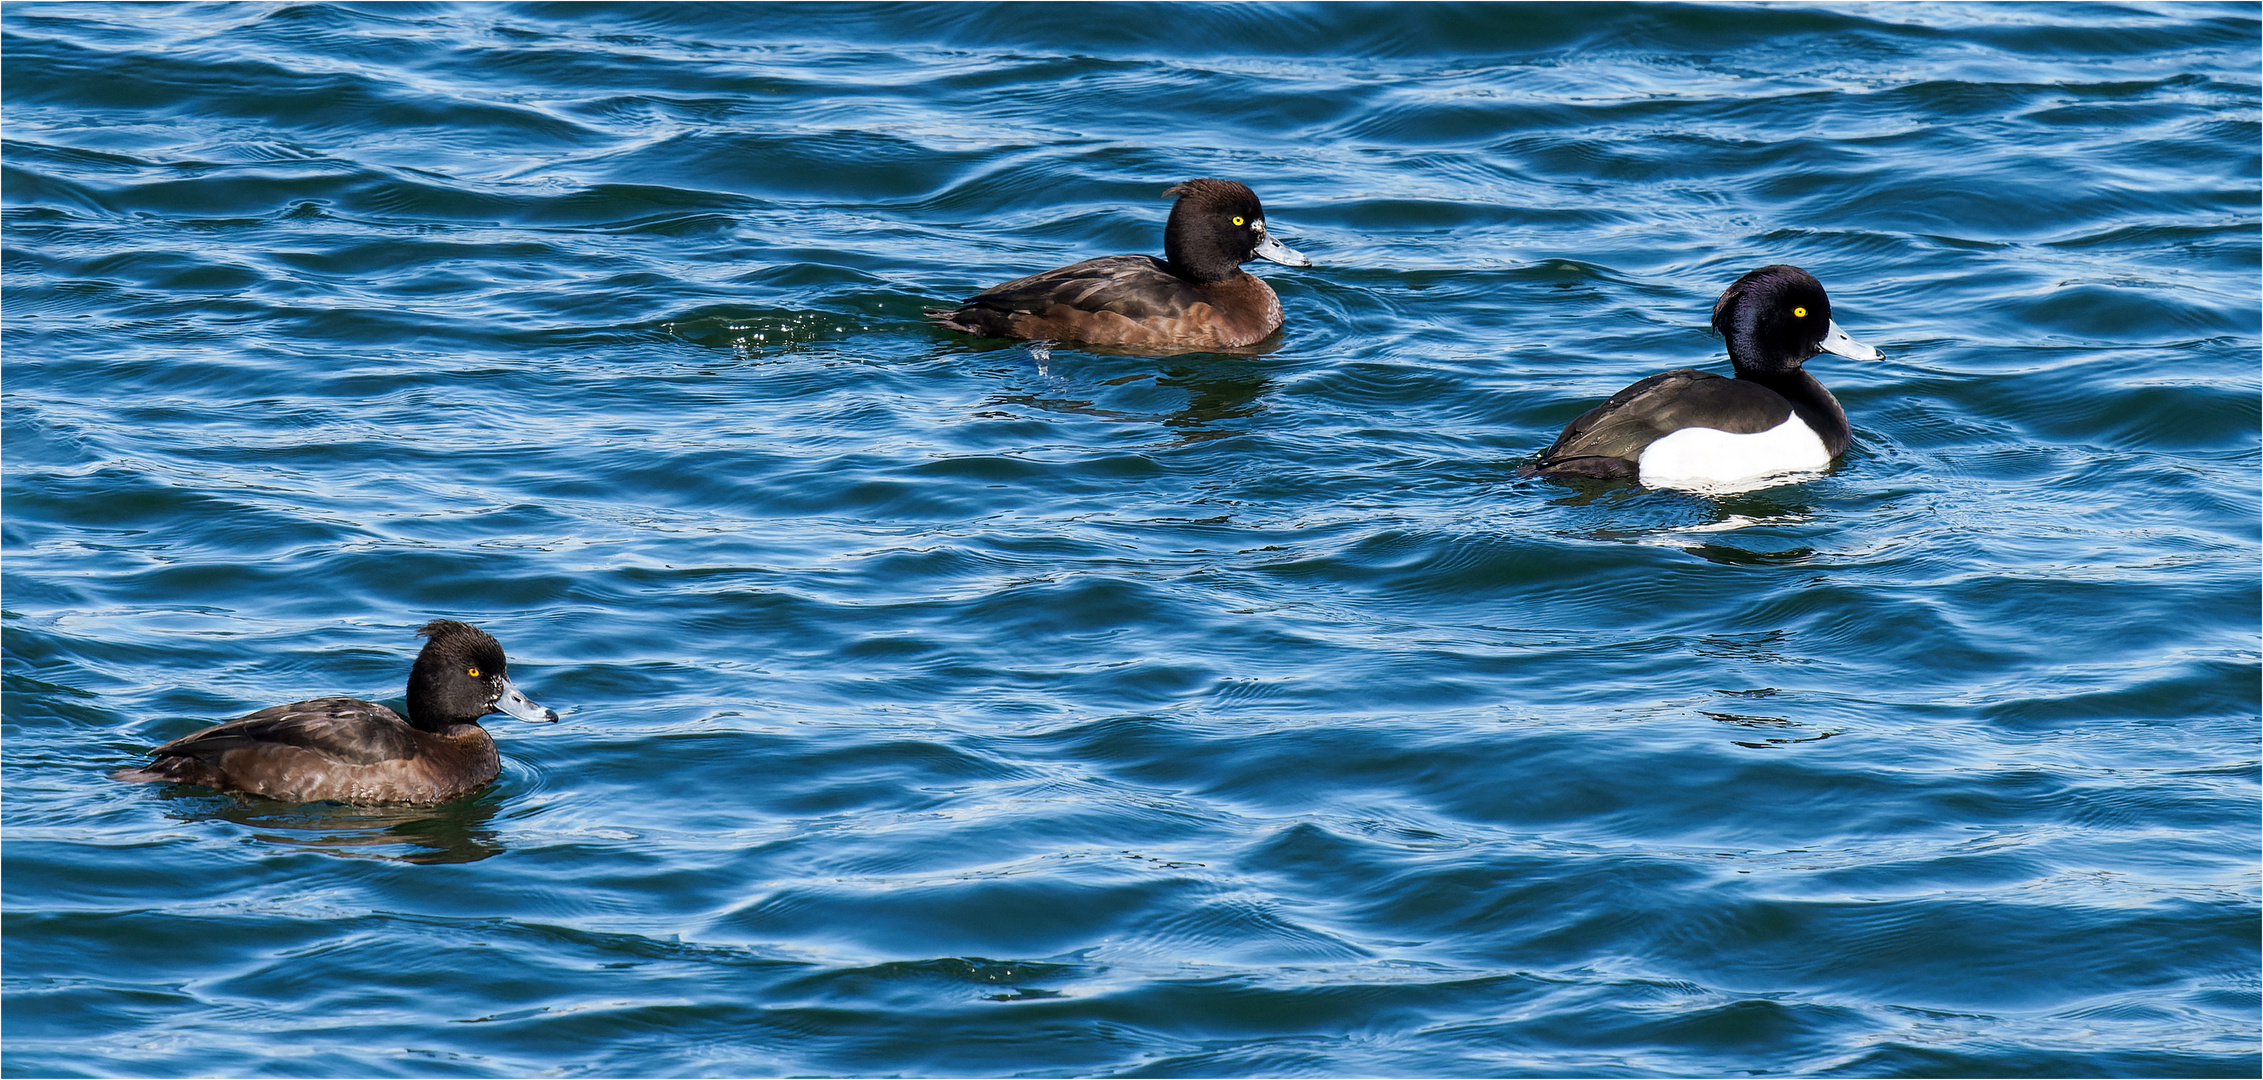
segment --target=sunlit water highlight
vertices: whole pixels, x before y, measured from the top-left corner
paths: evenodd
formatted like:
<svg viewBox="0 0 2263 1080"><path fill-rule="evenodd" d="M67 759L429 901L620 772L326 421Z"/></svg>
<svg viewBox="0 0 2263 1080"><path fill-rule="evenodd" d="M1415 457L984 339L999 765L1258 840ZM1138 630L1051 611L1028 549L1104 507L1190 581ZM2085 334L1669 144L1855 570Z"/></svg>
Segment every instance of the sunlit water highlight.
<svg viewBox="0 0 2263 1080"><path fill-rule="evenodd" d="M2230 1075L2258 1073L2258 37L2254 6L487 6L9 5L5 26L5 1074L10 1075L1733 1075ZM1880 362L1814 361L1853 419L1855 447L1827 476L1716 497L1519 478L1565 420L1646 373L1721 361L1709 305L1737 273L1773 261L1809 268ZM446 615L492 630L556 728L499 723L501 782L441 810L290 807L108 781L153 744L267 704L341 692L397 700L421 622ZM1201 174L1246 180L1311 270L1259 267L1289 311L1283 334L1251 355L1147 357L968 340L924 325L919 309L1074 258L1158 249L1165 186Z"/></svg>

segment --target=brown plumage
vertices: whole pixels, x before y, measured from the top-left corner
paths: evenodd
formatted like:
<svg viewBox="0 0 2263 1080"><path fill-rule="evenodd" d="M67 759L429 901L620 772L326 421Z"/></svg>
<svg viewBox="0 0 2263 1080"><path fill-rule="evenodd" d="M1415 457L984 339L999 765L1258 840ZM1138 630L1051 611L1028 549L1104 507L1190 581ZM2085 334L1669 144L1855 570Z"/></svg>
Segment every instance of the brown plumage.
<svg viewBox="0 0 2263 1080"><path fill-rule="evenodd" d="M236 720L201 730L155 748L150 765L114 772L115 779L134 782L180 782L294 802L329 800L361 804L433 804L476 791L499 775L500 757L478 717L499 711L530 722L555 722L558 715L531 702L511 684L502 647L488 634L458 621L436 620L418 631L429 639L411 668L407 719L378 703L343 697L323 698L263 709Z"/></svg>
<svg viewBox="0 0 2263 1080"><path fill-rule="evenodd" d="M1189 351L1239 348L1259 342L1280 328L1284 317L1278 297L1265 282L1240 268L1253 257L1302 267L1311 263L1267 234L1263 209L1253 191L1238 182L1205 178L1188 181L1169 189L1177 198L1165 227L1165 258L1130 254L1097 258L1011 281L968 299L955 309L932 309L926 313L938 326L982 336Z"/></svg>

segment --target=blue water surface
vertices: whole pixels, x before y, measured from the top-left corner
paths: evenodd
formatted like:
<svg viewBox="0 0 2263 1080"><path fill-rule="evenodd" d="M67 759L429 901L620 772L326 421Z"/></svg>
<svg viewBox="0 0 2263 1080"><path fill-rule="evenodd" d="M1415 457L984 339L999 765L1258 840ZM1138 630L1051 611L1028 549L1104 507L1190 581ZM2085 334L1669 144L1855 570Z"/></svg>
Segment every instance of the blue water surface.
<svg viewBox="0 0 2263 1080"><path fill-rule="evenodd" d="M0 7L4 229L4 936L0 1074L133 1076L902 1075L2254 1076L2258 1074L2259 326L2263 324L2262 18L2256 5L477 5L264 3ZM1520 477L1565 421L1647 373L1723 363L1710 304L1742 271L1780 261L1821 277L1843 326L1886 358L1812 363L1853 417L1855 445L1832 472L1744 494L1704 495ZM505 772L478 796L432 810L290 805L108 779L157 743L266 705L339 693L398 702L419 624L440 616L493 631L556 728L493 719ZM1167 186L1198 175L1245 180L1311 269L1263 265L1288 325L1247 354L1157 356L974 340L926 325L920 310L1069 260L1159 249Z"/></svg>

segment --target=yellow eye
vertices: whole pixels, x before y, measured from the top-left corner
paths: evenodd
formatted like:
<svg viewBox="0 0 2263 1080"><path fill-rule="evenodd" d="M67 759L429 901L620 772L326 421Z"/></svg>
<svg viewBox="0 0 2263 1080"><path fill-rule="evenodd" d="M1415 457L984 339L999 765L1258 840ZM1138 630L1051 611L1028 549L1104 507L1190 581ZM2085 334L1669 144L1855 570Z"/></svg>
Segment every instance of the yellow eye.
<svg viewBox="0 0 2263 1080"><path fill-rule="evenodd" d="M477 678L481 676L481 670L475 666L467 669L467 674L471 677Z"/></svg>
<svg viewBox="0 0 2263 1080"><path fill-rule="evenodd" d="M1232 224L1236 226L1241 226L1245 225L1245 218L1240 216L1236 216L1232 218Z"/></svg>
<svg viewBox="0 0 2263 1080"><path fill-rule="evenodd" d="M1794 308L1793 314L1798 318L1805 318L1808 314L1808 310L1803 306L1799 306Z"/></svg>

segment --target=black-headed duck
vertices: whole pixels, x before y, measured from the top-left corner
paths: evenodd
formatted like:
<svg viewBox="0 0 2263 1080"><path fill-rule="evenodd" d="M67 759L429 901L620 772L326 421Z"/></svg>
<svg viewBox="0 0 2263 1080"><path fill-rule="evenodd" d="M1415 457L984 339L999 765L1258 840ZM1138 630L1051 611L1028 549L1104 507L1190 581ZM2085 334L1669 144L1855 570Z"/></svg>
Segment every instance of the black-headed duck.
<svg viewBox="0 0 2263 1080"><path fill-rule="evenodd" d="M360 804L434 804L458 798L491 782L501 771L497 748L478 718L496 712L535 723L556 722L557 714L530 701L508 678L506 656L494 637L465 623L442 619L431 622L417 631L428 639L412 666L407 689L407 719L381 704L350 698L326 698L273 707L178 738L151 751L156 760L145 767L114 772L116 779L140 782L180 782L294 802L330 800Z"/></svg>
<svg viewBox="0 0 2263 1080"><path fill-rule="evenodd" d="M1255 257L1290 266L1310 266L1310 260L1271 237L1258 196L1240 182L1206 178L1185 181L1166 192L1177 197L1165 226L1165 257L1122 255L1092 259L1012 281L967 299L955 309L933 309L926 313L937 325L981 336L1190 351L1240 348L1261 341L1282 326L1283 314L1278 297L1266 283L1240 267Z"/></svg>
<svg viewBox="0 0 2263 1080"><path fill-rule="evenodd" d="M1879 359L1879 351L1853 339L1833 321L1829 299L1817 279L1797 267L1777 263L1749 272L1728 287L1714 306L1712 325L1726 340L1734 378L1685 368L1642 379L1571 422L1528 473L1542 476L1632 479L1649 486L1694 489L1739 487L1772 475L1825 469L1850 446L1851 428L1841 405L1802 364L1823 350L1863 361Z"/></svg>

